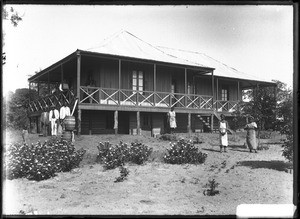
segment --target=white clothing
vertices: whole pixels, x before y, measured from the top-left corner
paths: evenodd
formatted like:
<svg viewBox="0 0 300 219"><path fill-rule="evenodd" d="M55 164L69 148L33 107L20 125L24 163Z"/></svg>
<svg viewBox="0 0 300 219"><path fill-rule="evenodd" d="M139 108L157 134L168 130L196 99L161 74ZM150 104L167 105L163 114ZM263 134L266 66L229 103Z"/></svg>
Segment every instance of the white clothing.
<svg viewBox="0 0 300 219"><path fill-rule="evenodd" d="M176 128L177 127L176 120L176 115L175 111L169 111L168 114L169 118L170 128Z"/></svg>
<svg viewBox="0 0 300 219"><path fill-rule="evenodd" d="M57 119L53 118L51 120L51 135L57 135L57 125L56 120Z"/></svg>
<svg viewBox="0 0 300 219"><path fill-rule="evenodd" d="M220 145L224 146L228 146L228 138L226 128L227 128L226 126L226 122L220 122L220 127L219 127L221 131L221 132L225 132L225 133L223 136L220 132Z"/></svg>
<svg viewBox="0 0 300 219"><path fill-rule="evenodd" d="M70 108L66 106L67 107L63 106L60 108L60 119L62 119L63 120L66 116L70 116Z"/></svg>
<svg viewBox="0 0 300 219"><path fill-rule="evenodd" d="M59 111L56 109L52 110L49 112L49 118L50 122L53 116L54 113L54 118L57 119L59 119Z"/></svg>
<svg viewBox="0 0 300 219"><path fill-rule="evenodd" d="M49 113L49 119L51 123L51 135L57 135L57 125L56 120L59 119L59 111L56 109L52 110Z"/></svg>
<svg viewBox="0 0 300 219"><path fill-rule="evenodd" d="M70 116L71 115L70 110L71 109L67 106L65 106L65 116Z"/></svg>

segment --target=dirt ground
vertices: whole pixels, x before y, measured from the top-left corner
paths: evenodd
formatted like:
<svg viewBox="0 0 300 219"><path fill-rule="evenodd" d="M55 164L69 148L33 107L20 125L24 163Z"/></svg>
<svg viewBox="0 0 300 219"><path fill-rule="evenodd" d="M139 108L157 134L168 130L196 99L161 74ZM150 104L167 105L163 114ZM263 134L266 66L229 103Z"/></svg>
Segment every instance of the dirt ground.
<svg viewBox="0 0 300 219"><path fill-rule="evenodd" d="M291 166L282 155L280 140L281 136L275 133L268 139L262 139L261 143L270 149L252 153L244 146L245 138L245 133L239 133L235 136L229 134L229 142L228 153L219 153L218 134L202 133L198 137L204 142L196 145L201 151L208 154L205 163L198 165L175 165L163 163L162 158L170 146L170 142L146 136L116 135L97 135L76 137L75 145L77 149L84 147L87 151L79 168L74 169L70 172L60 173L54 178L38 182L25 179L3 180L3 214L19 214L21 210L27 214L49 215L235 215L237 206L241 204L293 204L293 173L288 170ZM113 182L120 174L118 169L104 171L102 166L96 163L97 149L96 145L100 142L109 141L114 144L122 142L130 143L137 140L154 149L148 162L143 165L125 165L130 170L127 180L117 183ZM210 179L215 179L218 185L219 194L212 196L203 195L206 185ZM7 132L5 142L20 141L21 136L20 132ZM47 137L40 137L36 134L30 134L29 138L30 142L45 141ZM177 134L177 135L188 138L187 134Z"/></svg>

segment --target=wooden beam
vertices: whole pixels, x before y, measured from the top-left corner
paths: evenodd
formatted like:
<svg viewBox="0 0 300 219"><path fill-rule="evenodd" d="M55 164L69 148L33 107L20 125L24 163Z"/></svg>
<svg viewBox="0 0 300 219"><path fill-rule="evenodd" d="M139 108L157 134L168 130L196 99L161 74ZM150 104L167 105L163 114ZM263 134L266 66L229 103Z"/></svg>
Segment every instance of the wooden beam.
<svg viewBox="0 0 300 219"><path fill-rule="evenodd" d="M216 100L219 100L218 93L219 95L218 87L219 89L219 82L218 84L219 81L217 77L216 80Z"/></svg>
<svg viewBox="0 0 300 219"><path fill-rule="evenodd" d="M213 132L214 128L213 130L214 120L214 114L211 114L211 132Z"/></svg>
<svg viewBox="0 0 300 219"><path fill-rule="evenodd" d="M184 71L184 75L185 79L184 78L185 91L185 95L188 93L187 82L187 70L185 67ZM186 97L184 99L185 103L185 107L187 104L187 98Z"/></svg>
<svg viewBox="0 0 300 219"><path fill-rule="evenodd" d="M63 68L63 64L61 64L61 84L63 84L64 75Z"/></svg>
<svg viewBox="0 0 300 219"><path fill-rule="evenodd" d="M241 100L240 97L240 83L241 82L237 81L237 100L241 101L239 100Z"/></svg>
<svg viewBox="0 0 300 219"><path fill-rule="evenodd" d="M122 62L121 64L121 59L119 59L119 65L118 80L118 88L120 91L121 87L121 66ZM121 94L119 91L118 98L118 102L120 105L121 98Z"/></svg>
<svg viewBox="0 0 300 219"><path fill-rule="evenodd" d="M157 88L156 87L156 64L154 64L153 79L153 90L155 94ZM154 107L156 104L156 95L154 95Z"/></svg>
<svg viewBox="0 0 300 219"><path fill-rule="evenodd" d="M140 132L140 111L137 111L137 135L138 135L142 134Z"/></svg>
<svg viewBox="0 0 300 219"><path fill-rule="evenodd" d="M213 105L215 97L214 96L214 76L213 71L211 72L212 76L211 74L212 84L212 107L214 111Z"/></svg>
<svg viewBox="0 0 300 219"><path fill-rule="evenodd" d="M188 113L188 123L187 130L190 138L191 131L192 133L191 126L191 113Z"/></svg>
<svg viewBox="0 0 300 219"><path fill-rule="evenodd" d="M81 133L81 109L78 109L77 122L77 136L80 137Z"/></svg>
<svg viewBox="0 0 300 219"><path fill-rule="evenodd" d="M50 75L48 71L48 95L52 94L51 93L50 88Z"/></svg>
<svg viewBox="0 0 300 219"><path fill-rule="evenodd" d="M114 113L114 124L115 134L118 134L118 113L117 109Z"/></svg>
<svg viewBox="0 0 300 219"><path fill-rule="evenodd" d="M81 71L80 72L81 68L81 56L79 50L77 53L77 94L78 102L80 102L80 83L81 85L80 81Z"/></svg>

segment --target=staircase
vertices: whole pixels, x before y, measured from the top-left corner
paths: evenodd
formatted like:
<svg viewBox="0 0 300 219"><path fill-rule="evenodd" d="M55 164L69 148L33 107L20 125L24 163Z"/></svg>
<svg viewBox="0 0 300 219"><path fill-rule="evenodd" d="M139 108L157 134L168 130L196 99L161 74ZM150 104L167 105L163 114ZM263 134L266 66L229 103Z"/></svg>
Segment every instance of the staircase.
<svg viewBox="0 0 300 219"><path fill-rule="evenodd" d="M210 131L211 127L210 123L205 120L201 115L197 115L197 116L199 119L206 127L206 129L207 127Z"/></svg>
<svg viewBox="0 0 300 219"><path fill-rule="evenodd" d="M216 132L218 130L218 126L219 122L221 119L218 113L214 111L213 113L214 117L213 128L213 132ZM199 119L204 125L208 130L211 130L211 123L209 122L207 122L206 118L202 118L204 117L203 115L201 116L202 115L197 115L197 116ZM210 115L204 115L206 116L205 117L209 116L210 118Z"/></svg>

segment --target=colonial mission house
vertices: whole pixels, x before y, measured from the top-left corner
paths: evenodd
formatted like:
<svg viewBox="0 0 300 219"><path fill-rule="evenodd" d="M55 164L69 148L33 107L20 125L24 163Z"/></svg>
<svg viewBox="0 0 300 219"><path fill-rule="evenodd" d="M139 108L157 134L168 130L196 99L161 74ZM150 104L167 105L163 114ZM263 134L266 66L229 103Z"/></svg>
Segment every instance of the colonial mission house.
<svg viewBox="0 0 300 219"><path fill-rule="evenodd" d="M175 107L177 126L176 132L193 132L214 131L217 127L219 116L222 113L229 117L237 110L242 99L242 90L262 86L275 86L273 82L262 80L229 67L206 55L201 53L186 51L154 46L140 39L127 31L122 31L106 39L101 45L85 50L78 50L29 78L29 88L38 90L39 98L29 101L28 114L29 118L36 123L37 132L41 132L40 115L54 108L58 109L65 104L69 106L76 119L76 131L77 135L114 133L125 134L137 134L154 135L168 132L167 113L171 107ZM52 87L61 83L69 85L67 90L52 93Z"/></svg>

